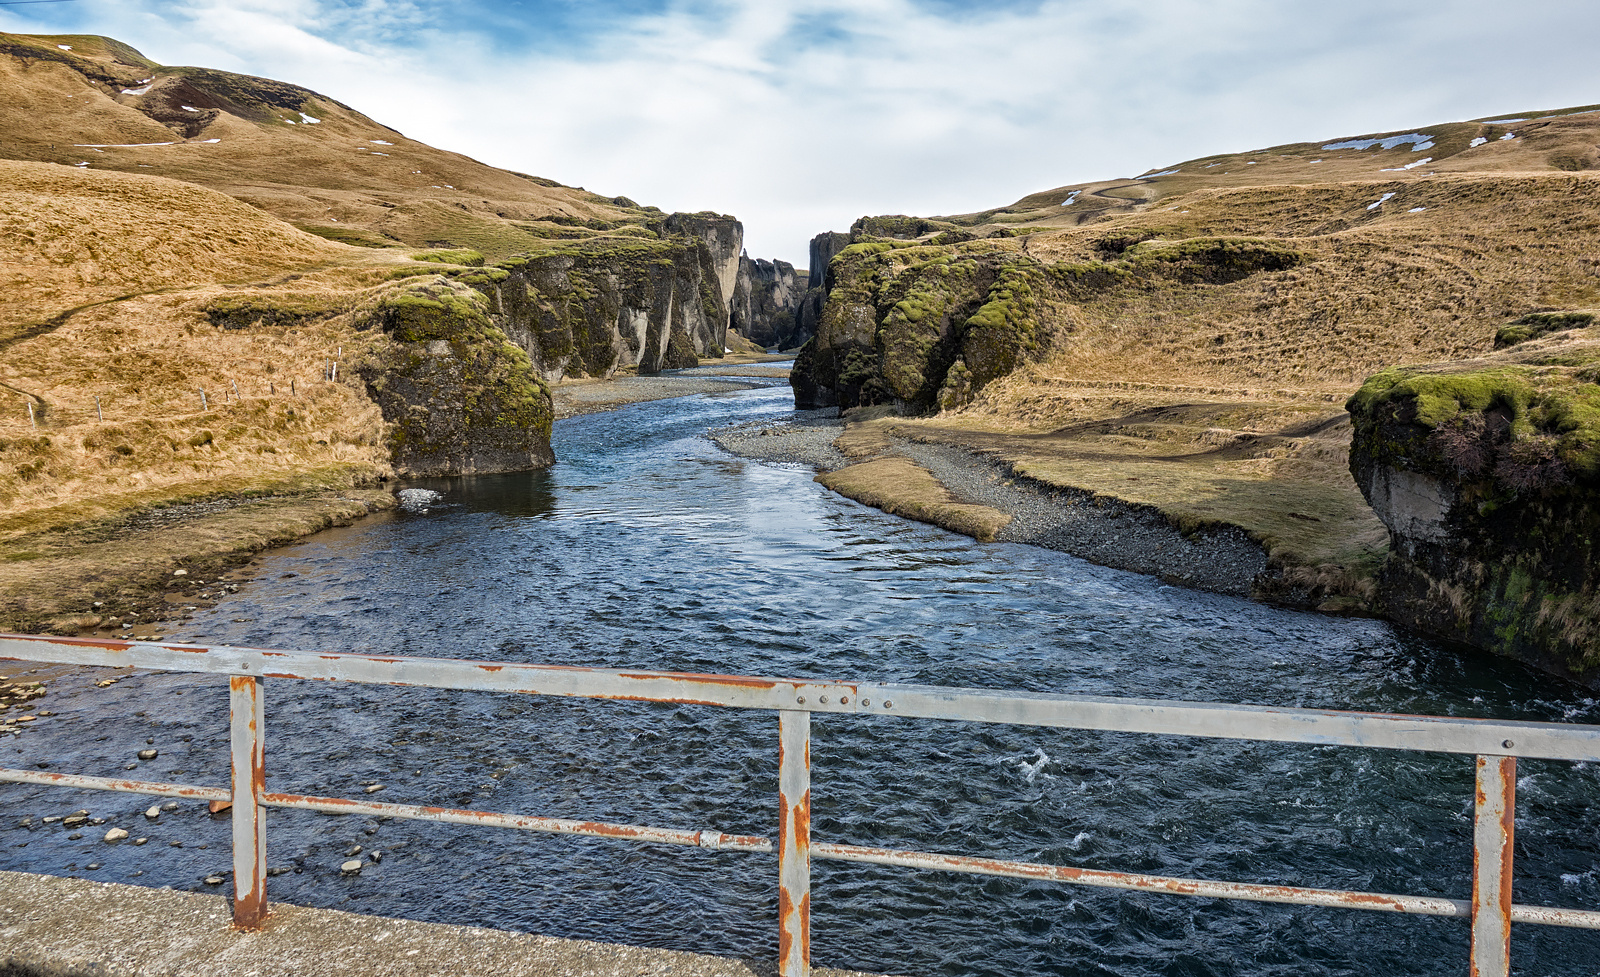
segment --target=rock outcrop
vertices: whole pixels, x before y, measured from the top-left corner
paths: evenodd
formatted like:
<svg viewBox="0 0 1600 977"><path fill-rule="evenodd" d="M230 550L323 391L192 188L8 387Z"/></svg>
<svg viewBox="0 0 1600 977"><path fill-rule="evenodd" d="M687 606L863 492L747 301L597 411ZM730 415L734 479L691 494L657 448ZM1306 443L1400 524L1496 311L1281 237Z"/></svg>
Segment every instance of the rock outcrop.
<svg viewBox="0 0 1600 977"><path fill-rule="evenodd" d="M493 321L527 353L541 377L552 383L570 377L608 377L622 369L648 374L697 365L701 357L717 359L725 354L730 305L737 285L742 225L731 217L673 214L635 234L609 236L565 243L528 255L515 257L460 279L484 291Z"/></svg>
<svg viewBox="0 0 1600 977"><path fill-rule="evenodd" d="M354 368L386 422L392 462L397 473L414 476L500 472L544 467L555 460L549 443L553 413L550 393L525 351L491 321L484 295L470 287L437 276L402 288L382 298L366 320L384 335Z"/></svg>
<svg viewBox="0 0 1600 977"><path fill-rule="evenodd" d="M730 326L752 342L764 348L790 349L804 341L797 339L797 314L807 288L807 276L782 260L751 259L746 255L741 257L731 310Z"/></svg>
<svg viewBox="0 0 1600 977"><path fill-rule="evenodd" d="M793 339L794 345L802 345L817 334L827 296L826 272L833 257L852 243L849 233L826 232L813 237L809 246L809 277L806 291L802 298L796 316L796 329Z"/></svg>
<svg viewBox="0 0 1600 977"><path fill-rule="evenodd" d="M1594 687L1600 687L1600 331L1577 329L1478 360L1440 366L1389 370L1372 377L1347 404L1355 425L1350 468L1371 506L1390 530L1391 551L1378 576L1382 610L1393 620L1427 634L1485 648Z"/></svg>
<svg viewBox="0 0 1600 977"><path fill-rule="evenodd" d="M799 407L890 405L912 414L965 406L983 386L1049 351L1072 321L1070 306L1124 288L1228 284L1262 272L1293 268L1303 257L1282 243L1245 237L1125 242L1105 260L1076 263L1045 262L1027 253L1019 241L1001 232L980 239L961 231L937 230L929 239L871 238L864 231L881 225L907 233L927 229L914 219L897 217L859 220L850 237L858 240L837 253L826 267L824 303L816 334L798 356L791 378Z"/></svg>

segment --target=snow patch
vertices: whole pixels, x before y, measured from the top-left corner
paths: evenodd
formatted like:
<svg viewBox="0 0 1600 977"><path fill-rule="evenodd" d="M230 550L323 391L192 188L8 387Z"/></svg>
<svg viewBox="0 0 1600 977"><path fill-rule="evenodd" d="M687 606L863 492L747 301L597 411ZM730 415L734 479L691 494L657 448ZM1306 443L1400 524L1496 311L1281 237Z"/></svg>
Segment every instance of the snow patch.
<svg viewBox="0 0 1600 977"><path fill-rule="evenodd" d="M391 146L395 144L384 140L379 139L369 140L374 144L386 146Z"/></svg>
<svg viewBox="0 0 1600 977"><path fill-rule="evenodd" d="M1421 206L1415 207L1407 211L1409 213L1419 213L1423 212L1428 208Z"/></svg>
<svg viewBox="0 0 1600 977"><path fill-rule="evenodd" d="M1377 146L1387 150L1408 144L1412 145L1414 151L1433 146L1432 136L1418 133L1406 134L1382 138L1360 139L1353 139L1323 145L1321 148L1327 151L1346 149L1362 151Z"/></svg>
<svg viewBox="0 0 1600 977"><path fill-rule="evenodd" d="M1407 171L1425 164L1432 162L1432 158L1428 157L1413 162L1400 167L1390 168L1384 168L1379 171L1384 172Z"/></svg>
<svg viewBox="0 0 1600 977"><path fill-rule="evenodd" d="M94 148L98 149L111 148L137 148L174 145L176 143L170 142L160 142L158 143L136 144L75 144L74 148Z"/></svg>
<svg viewBox="0 0 1600 977"><path fill-rule="evenodd" d="M1180 168L1171 169L1143 175L1135 178L1140 180L1149 179L1176 174L1180 172Z"/></svg>
<svg viewBox="0 0 1600 977"><path fill-rule="evenodd" d="M1514 139L1516 137L1515 133L1509 132L1499 137L1499 141L1505 141Z"/></svg>
<svg viewBox="0 0 1600 977"><path fill-rule="evenodd" d="M71 45L59 44L61 45L57 45L58 48L65 51L70 51L73 49Z"/></svg>
<svg viewBox="0 0 1600 977"><path fill-rule="evenodd" d="M376 156L384 157L388 157L390 154L375 151L371 151L370 154Z"/></svg>
<svg viewBox="0 0 1600 977"><path fill-rule="evenodd" d="M83 161L73 165L79 167L85 167L91 164L87 161Z"/></svg>
<svg viewBox="0 0 1600 977"><path fill-rule="evenodd" d="M1479 136L1481 137L1475 137L1469 144L1469 148L1475 148L1487 143L1489 139Z"/></svg>
<svg viewBox="0 0 1600 977"><path fill-rule="evenodd" d="M133 95L137 96L146 94L150 90L150 86L146 85L146 86L134 89L123 89L121 94Z"/></svg>
<svg viewBox="0 0 1600 977"><path fill-rule="evenodd" d="M1529 120L1526 117L1514 118L1491 120L1487 120L1479 124L1487 125L1499 125L1516 123Z"/></svg>
<svg viewBox="0 0 1600 977"><path fill-rule="evenodd" d="M322 120L312 117L301 111L299 113L304 124L319 124Z"/></svg>
<svg viewBox="0 0 1600 977"><path fill-rule="evenodd" d="M1061 206L1068 206L1073 204L1082 191L1080 190L1074 190L1069 195L1061 204Z"/></svg>
<svg viewBox="0 0 1600 977"><path fill-rule="evenodd" d="M213 138L202 141L207 144L215 144L221 142L221 138Z"/></svg>
<svg viewBox="0 0 1600 977"><path fill-rule="evenodd" d="M196 112L201 111L194 107L186 105L182 105L181 108L185 111L192 112Z"/></svg>
<svg viewBox="0 0 1600 977"><path fill-rule="evenodd" d="M1320 159L1315 159L1308 162L1312 163L1319 163L1323 162L1323 160L1319 158Z"/></svg>
<svg viewBox="0 0 1600 977"><path fill-rule="evenodd" d="M1389 192L1382 195L1379 200L1367 206L1366 210L1371 211L1376 209L1389 200L1396 196L1396 192Z"/></svg>

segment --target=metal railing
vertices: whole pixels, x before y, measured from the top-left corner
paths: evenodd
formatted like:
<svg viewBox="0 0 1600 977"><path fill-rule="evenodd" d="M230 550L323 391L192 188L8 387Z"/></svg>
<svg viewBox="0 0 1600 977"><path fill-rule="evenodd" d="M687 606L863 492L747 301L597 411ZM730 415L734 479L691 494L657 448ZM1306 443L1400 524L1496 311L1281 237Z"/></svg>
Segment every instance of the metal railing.
<svg viewBox="0 0 1600 977"><path fill-rule="evenodd" d="M582 668L506 663L29 636L0 635L0 659L228 675L230 684L232 769L230 788L146 782L0 767L0 780L232 802L235 927L258 929L267 915L264 811L271 807L490 826L779 855L779 968L784 977L809 975L810 864L812 857L1172 894L1466 918L1471 922L1470 972L1477 977L1508 975L1511 922L1600 929L1600 912L1512 903L1513 824L1517 757L1600 763L1600 726L1277 708L918 686ZM1005 860L812 842L810 828L810 722L812 713L866 715L1476 755L1473 887L1470 900L1154 876ZM764 837L266 792L264 767L263 684L269 678L320 680L585 698L691 704L778 712L780 739L778 841Z"/></svg>

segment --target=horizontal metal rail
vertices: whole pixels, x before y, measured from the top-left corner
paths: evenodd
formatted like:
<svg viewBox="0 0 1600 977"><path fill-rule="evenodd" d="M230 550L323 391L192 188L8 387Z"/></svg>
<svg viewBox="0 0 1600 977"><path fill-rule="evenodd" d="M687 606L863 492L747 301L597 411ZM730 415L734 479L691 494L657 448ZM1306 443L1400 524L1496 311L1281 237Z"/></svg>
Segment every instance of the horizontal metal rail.
<svg viewBox="0 0 1600 977"><path fill-rule="evenodd" d="M1600 726L1356 712L920 686L590 668L415 657L395 657L91 639L0 635L0 658L273 678L288 678L599 699L660 702L817 713L892 715L913 718L1431 752L1600 762Z"/></svg>
<svg viewBox="0 0 1600 977"><path fill-rule="evenodd" d="M266 914L264 812L269 807L379 816L780 855L780 968L785 977L809 973L809 865L812 858L1048 881L1135 891L1465 918L1472 922L1471 973L1484 976L1508 974L1510 922L1600 929L1598 911L1511 904L1511 867L1516 757L1600 762L1600 727L947 688L286 651L210 646L0 635L0 659L211 673L230 677L233 785L220 788L0 768L0 780L232 802L234 825L236 926L257 928ZM809 717L813 713L851 714L1463 754L1477 757L1472 900L1192 879L810 841ZM780 821L777 841L765 837L269 792L264 787L262 678L303 679L635 701L665 702L777 711L780 717Z"/></svg>

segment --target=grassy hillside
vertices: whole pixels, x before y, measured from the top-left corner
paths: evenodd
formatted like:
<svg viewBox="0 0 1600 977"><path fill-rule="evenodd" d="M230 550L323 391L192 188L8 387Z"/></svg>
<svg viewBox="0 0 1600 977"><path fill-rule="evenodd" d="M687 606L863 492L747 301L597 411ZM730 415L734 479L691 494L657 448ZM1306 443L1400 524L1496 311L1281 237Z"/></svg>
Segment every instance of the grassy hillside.
<svg viewBox="0 0 1600 977"><path fill-rule="evenodd" d="M322 237L364 246L455 246L472 248L494 259L564 239L587 236L660 215L622 198L610 199L548 179L501 170L415 141L324 95L290 84L203 68L158 66L122 43L97 36L0 35L0 157L174 178L221 191Z"/></svg>
<svg viewBox="0 0 1600 977"><path fill-rule="evenodd" d="M164 619L206 599L199 582L260 548L394 503L376 484L394 472L397 423L383 415L371 389L449 384L474 432L474 409L505 420L507 444L532 458L548 432L548 393L523 354L480 314L481 296L457 282L504 279L487 261L598 239L593 246L655 238L662 213L527 175L503 171L418 143L329 98L291 84L204 69L162 67L112 39L89 36L38 37L0 34L0 284L8 298L0 312L0 630L112 629ZM462 299L440 342L421 344L393 329L394 309L445 293Z"/></svg>
<svg viewBox="0 0 1600 977"><path fill-rule="evenodd" d="M1600 306L1600 111L1584 107L1276 147L1166 165L1146 177L1058 187L982 213L932 218L864 217L830 271L836 283L819 348L856 349L854 361L838 354L830 368L867 402L895 402L939 416L895 423L902 435L958 441L1002 457L1025 475L1162 507L1180 526L1239 524L1264 542L1293 583L1344 607L1364 600L1366 575L1381 561L1385 535L1347 471L1350 426L1342 404L1369 375L1399 363L1454 360L1488 353L1500 328L1525 314Z"/></svg>

